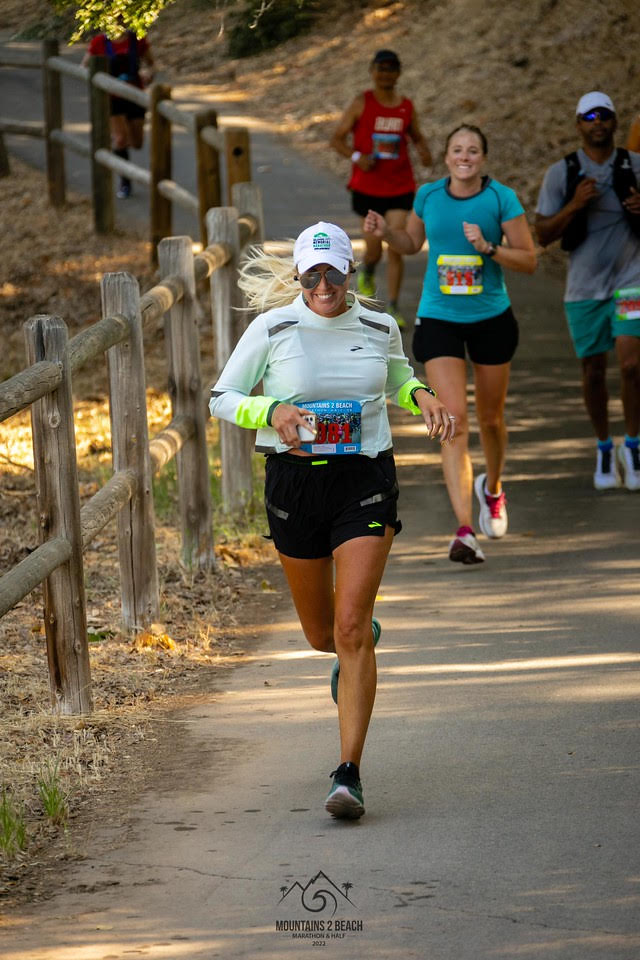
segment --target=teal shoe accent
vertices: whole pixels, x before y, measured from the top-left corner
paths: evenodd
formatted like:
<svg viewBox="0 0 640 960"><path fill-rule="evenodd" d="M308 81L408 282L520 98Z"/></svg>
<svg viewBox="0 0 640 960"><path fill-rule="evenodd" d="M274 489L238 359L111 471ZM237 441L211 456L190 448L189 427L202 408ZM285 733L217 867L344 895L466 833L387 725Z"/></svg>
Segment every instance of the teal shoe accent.
<svg viewBox="0 0 640 960"><path fill-rule="evenodd" d="M340 668L339 660L337 658L332 669L330 682L331 690L331 694L334 701L337 705L338 699L338 684ZM377 645L381 635L381 623L374 617L372 620L372 628L374 644L374 649Z"/></svg>

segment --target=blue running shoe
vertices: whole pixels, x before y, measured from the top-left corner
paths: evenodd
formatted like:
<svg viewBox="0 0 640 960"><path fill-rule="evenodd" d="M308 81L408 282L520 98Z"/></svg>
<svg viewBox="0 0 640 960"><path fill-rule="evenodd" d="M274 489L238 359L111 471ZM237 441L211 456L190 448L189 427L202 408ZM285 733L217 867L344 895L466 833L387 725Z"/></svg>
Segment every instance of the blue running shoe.
<svg viewBox="0 0 640 960"><path fill-rule="evenodd" d="M340 667L339 660L337 659L332 669L330 685L331 685L331 694L334 701L337 705L338 699L338 684ZM372 628L374 644L374 649L377 645L381 634L381 625L375 617L372 620Z"/></svg>
<svg viewBox="0 0 640 960"><path fill-rule="evenodd" d="M363 801L363 795L358 766L350 762L340 763L338 768L332 772L333 785L325 801L325 808L335 819L359 819L365 812Z"/></svg>

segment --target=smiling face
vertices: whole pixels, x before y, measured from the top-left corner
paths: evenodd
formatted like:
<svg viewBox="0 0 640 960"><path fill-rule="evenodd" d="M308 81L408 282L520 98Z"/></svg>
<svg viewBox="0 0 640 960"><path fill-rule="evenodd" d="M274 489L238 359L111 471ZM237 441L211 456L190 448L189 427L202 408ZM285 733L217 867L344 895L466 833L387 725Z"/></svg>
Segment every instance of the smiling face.
<svg viewBox="0 0 640 960"><path fill-rule="evenodd" d="M481 139L477 133L463 128L452 135L449 141L445 157L445 162L452 179L468 184L481 179L482 171L486 157Z"/></svg>
<svg viewBox="0 0 640 960"><path fill-rule="evenodd" d="M337 285L330 282L326 276L326 271L332 269L330 264L320 263L310 268L307 272L318 272L322 274L320 282L312 289L303 289L303 293L306 304L312 311L320 316L329 318L339 316L348 309L346 302L346 294L349 287L349 275L343 283Z"/></svg>

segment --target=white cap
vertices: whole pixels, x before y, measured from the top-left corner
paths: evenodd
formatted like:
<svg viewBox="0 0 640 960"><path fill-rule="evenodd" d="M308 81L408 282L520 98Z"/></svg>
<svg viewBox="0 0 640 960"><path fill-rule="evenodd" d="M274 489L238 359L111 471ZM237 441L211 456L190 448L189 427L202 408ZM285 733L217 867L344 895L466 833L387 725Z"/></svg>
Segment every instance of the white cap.
<svg viewBox="0 0 640 960"><path fill-rule="evenodd" d="M598 91L592 91L582 96L577 104L576 115L582 115L600 107L606 108L615 113L615 109L612 101L608 95Z"/></svg>
<svg viewBox="0 0 640 960"><path fill-rule="evenodd" d="M298 271L302 273L321 263L327 263L345 274L349 273L351 262L355 259L350 239L342 229L334 224L325 222L319 222L307 228L298 236L294 246L294 260Z"/></svg>

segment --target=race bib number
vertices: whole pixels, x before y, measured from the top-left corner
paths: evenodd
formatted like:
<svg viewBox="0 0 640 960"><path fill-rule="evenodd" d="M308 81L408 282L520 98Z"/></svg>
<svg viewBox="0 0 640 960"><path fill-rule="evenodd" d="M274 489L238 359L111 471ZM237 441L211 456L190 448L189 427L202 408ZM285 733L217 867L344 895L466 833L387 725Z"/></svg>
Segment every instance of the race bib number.
<svg viewBox="0 0 640 960"><path fill-rule="evenodd" d="M377 132L372 135L374 157L381 160L398 159L401 139L400 135L392 133L381 133Z"/></svg>
<svg viewBox="0 0 640 960"><path fill-rule="evenodd" d="M438 280L441 293L449 295L469 295L483 293L483 261L480 255L442 255L437 258Z"/></svg>
<svg viewBox="0 0 640 960"><path fill-rule="evenodd" d="M615 313L616 319L622 321L640 318L640 286L618 289L614 293Z"/></svg>
<svg viewBox="0 0 640 960"><path fill-rule="evenodd" d="M316 415L317 432L315 441L301 444L301 450L314 454L358 454L361 448L361 403L353 400L333 400L327 401L300 402L299 406L304 407Z"/></svg>

